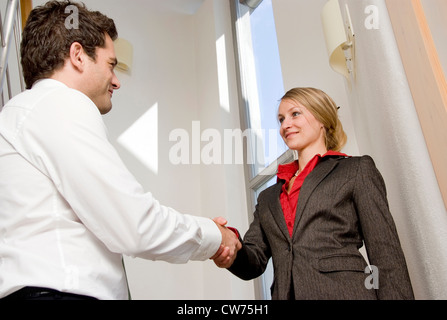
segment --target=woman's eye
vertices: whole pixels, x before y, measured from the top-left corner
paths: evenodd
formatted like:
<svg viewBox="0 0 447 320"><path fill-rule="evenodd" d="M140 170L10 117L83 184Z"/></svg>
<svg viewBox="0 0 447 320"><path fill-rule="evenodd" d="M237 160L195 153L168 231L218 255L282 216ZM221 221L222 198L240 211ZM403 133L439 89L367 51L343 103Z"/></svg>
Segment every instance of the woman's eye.
<svg viewBox="0 0 447 320"><path fill-rule="evenodd" d="M292 115L294 117L301 115L300 114L300 112L293 112Z"/></svg>

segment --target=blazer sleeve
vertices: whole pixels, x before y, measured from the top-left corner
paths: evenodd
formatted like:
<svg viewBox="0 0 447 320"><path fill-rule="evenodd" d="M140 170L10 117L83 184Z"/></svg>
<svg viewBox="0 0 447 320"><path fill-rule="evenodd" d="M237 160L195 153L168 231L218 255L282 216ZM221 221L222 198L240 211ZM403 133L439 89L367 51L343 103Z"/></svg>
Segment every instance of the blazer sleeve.
<svg viewBox="0 0 447 320"><path fill-rule="evenodd" d="M410 280L404 255L401 246L395 224L390 212L387 197L385 183L372 158L367 156L361 158L355 185L354 199L363 235L370 264L377 267L379 279L379 287L377 291L379 299L414 299L412 287Z"/></svg>
<svg viewBox="0 0 447 320"><path fill-rule="evenodd" d="M242 241L242 248L237 254L237 256L232 266L228 270L238 277L244 280L251 280L256 278L263 274L271 256L271 251L264 231L262 227L259 215L259 205L258 203L254 215L254 219L249 228ZM262 196L261 192L260 199Z"/></svg>

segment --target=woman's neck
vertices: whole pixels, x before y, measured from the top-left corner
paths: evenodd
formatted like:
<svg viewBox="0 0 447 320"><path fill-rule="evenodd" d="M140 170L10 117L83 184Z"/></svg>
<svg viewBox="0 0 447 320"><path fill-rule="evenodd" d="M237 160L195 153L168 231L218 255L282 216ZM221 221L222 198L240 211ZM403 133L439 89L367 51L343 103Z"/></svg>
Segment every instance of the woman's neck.
<svg viewBox="0 0 447 320"><path fill-rule="evenodd" d="M317 147L315 148L307 148L302 150L298 150L299 168L300 173L312 159L318 154L323 155L327 153L329 151L324 147Z"/></svg>

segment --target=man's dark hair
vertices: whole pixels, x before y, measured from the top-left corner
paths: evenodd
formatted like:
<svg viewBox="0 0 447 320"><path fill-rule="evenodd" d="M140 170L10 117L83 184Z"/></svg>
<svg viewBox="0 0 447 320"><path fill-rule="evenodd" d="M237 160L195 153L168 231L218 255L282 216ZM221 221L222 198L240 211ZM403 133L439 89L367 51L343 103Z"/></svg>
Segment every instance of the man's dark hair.
<svg viewBox="0 0 447 320"><path fill-rule="evenodd" d="M96 62L96 49L105 47L105 38L107 33L114 41L118 36L117 30L114 21L98 11L89 11L84 4L68 1L49 1L45 5L37 7L32 10L25 26L22 37L21 50L21 62L25 81L27 89L30 89L35 82L41 79L48 78L57 70L63 67L65 60L69 57L71 45L75 42L80 43L88 56ZM70 16L75 17L78 21L74 24Z"/></svg>

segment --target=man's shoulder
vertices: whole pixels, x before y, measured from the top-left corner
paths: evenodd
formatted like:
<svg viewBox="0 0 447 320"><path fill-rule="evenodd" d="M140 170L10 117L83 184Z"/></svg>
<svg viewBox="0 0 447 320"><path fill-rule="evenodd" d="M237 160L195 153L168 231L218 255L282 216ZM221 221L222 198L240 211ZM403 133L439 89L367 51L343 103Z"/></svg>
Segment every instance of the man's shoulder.
<svg viewBox="0 0 447 320"><path fill-rule="evenodd" d="M68 104L72 101L79 103L83 101L87 103L91 102L84 94L79 91L70 88L61 82L50 79L45 79L38 82L30 89L22 92L12 98L5 106L5 108L12 107L18 107L24 109L33 109L34 106L41 103L58 102L64 102Z"/></svg>
<svg viewBox="0 0 447 320"><path fill-rule="evenodd" d="M79 91L69 87L63 83L56 80L50 79L45 79L35 84L31 90L29 90L31 94L35 94L37 98L44 100L48 99L51 100L53 99L65 101L66 103L70 103L74 99L77 103L81 102L92 103L90 99L85 95Z"/></svg>

